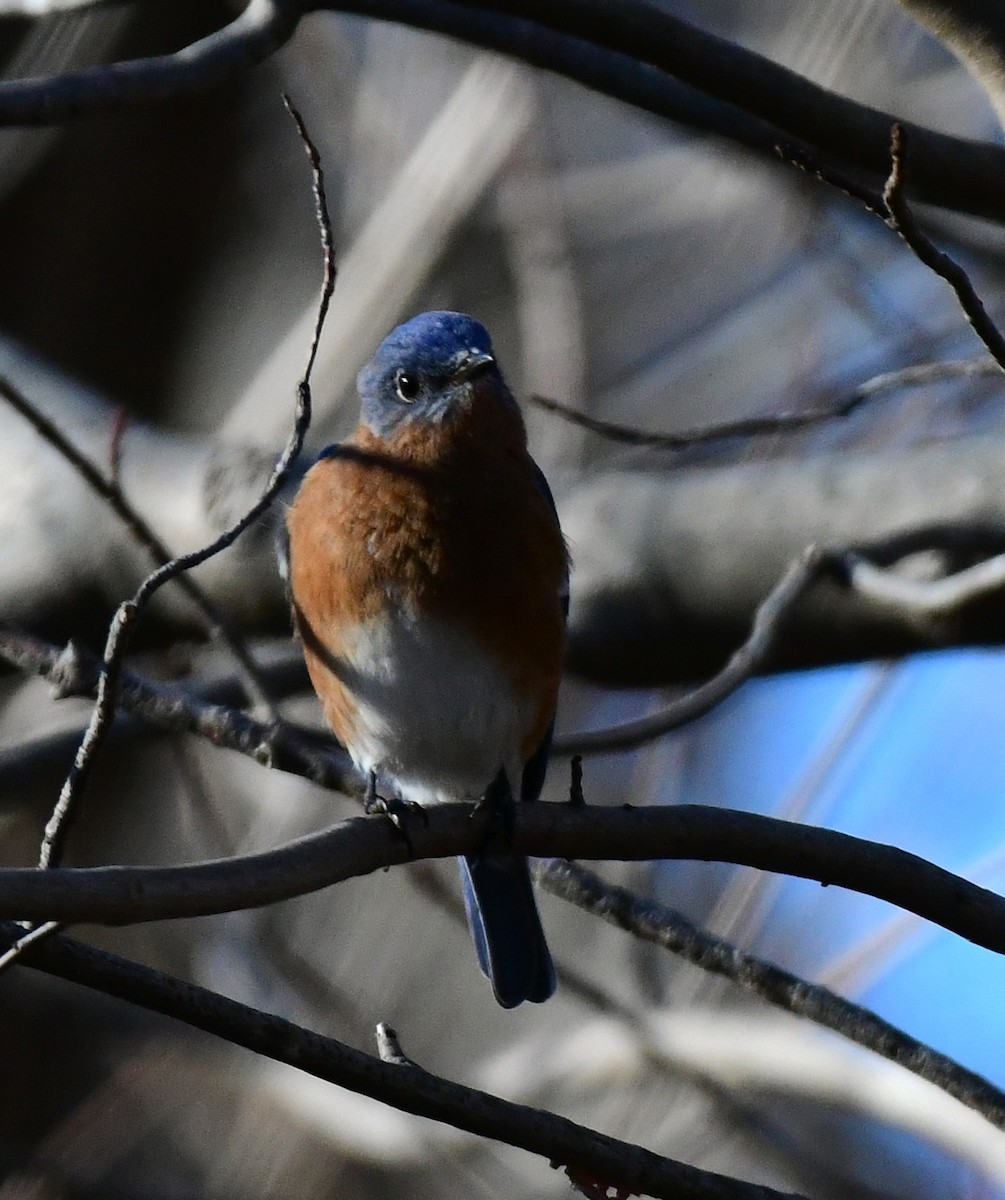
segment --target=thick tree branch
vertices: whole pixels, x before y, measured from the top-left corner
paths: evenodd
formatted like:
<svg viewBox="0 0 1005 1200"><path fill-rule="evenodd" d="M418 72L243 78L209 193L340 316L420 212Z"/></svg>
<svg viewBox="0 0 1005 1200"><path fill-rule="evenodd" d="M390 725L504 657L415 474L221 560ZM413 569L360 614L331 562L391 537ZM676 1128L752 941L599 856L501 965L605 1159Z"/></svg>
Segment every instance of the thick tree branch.
<svg viewBox="0 0 1005 1200"><path fill-rule="evenodd" d="M62 121L78 113L119 106L209 86L262 60L289 39L304 13L323 10L351 12L443 33L557 72L651 112L719 133L768 154L776 143L797 140L844 168L878 182L886 176L887 134L894 117L830 92L764 57L705 32L642 0L623 0L615 6L599 0L574 0L545 4L530 0L348 0L251 0L242 14L229 26L175 54L88 69L53 78L0 82L0 124L41 124ZM910 133L918 153L912 196L925 202L998 220L1005 219L1005 150L911 125Z"/></svg>
<svg viewBox="0 0 1005 1200"><path fill-rule="evenodd" d="M854 551L879 566L922 551L935 551L939 574L952 573L1005 551L1005 491L1001 484L999 437L986 436L884 451L815 454L784 465L755 463L611 472L584 483L559 501L562 523L576 554L570 621L569 667L607 684L646 685L691 681L716 672L747 636L755 611L799 553L814 544ZM847 589L839 576L824 580L787 615L785 631L758 670L778 670L873 657L891 657L938 645L1000 644L1004 633L994 602L980 599L955 612L952 621L922 626L910 616Z"/></svg>
<svg viewBox="0 0 1005 1200"><path fill-rule="evenodd" d="M530 856L645 861L656 859L722 861L839 886L895 904L996 953L1005 953L1005 899L905 851L828 830L735 811L687 805L652 809L600 809L583 806L539 804L517 806L513 848ZM488 818L467 805L441 805L406 821L414 855L388 820L359 816L266 853L176 867L103 867L39 870L16 868L0 870L0 916L17 919L124 924L208 914L270 904L415 859L451 857L484 849Z"/></svg>
<svg viewBox="0 0 1005 1200"><path fill-rule="evenodd" d="M782 1200L783 1193L694 1168L597 1132L547 1112L515 1104L431 1074L412 1062L386 1061L272 1015L62 936L24 950L23 959L27 965L167 1016L332 1083L412 1113L527 1150L557 1165L571 1165L633 1193L673 1200ZM3 930L10 942L24 932L14 925Z"/></svg>
<svg viewBox="0 0 1005 1200"><path fill-rule="evenodd" d="M294 6L281 0L249 0L245 8L229 25L173 54L77 70L57 76L0 82L0 125L40 125L56 123L85 112L99 111L181 94L209 86L266 58L292 36L300 15Z"/></svg>

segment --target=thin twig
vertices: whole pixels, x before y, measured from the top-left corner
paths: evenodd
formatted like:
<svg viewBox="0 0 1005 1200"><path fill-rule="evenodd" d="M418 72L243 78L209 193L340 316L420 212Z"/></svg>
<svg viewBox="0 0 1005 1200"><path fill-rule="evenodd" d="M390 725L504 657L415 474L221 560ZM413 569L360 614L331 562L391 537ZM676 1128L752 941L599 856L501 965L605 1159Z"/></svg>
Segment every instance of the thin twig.
<svg viewBox="0 0 1005 1200"><path fill-rule="evenodd" d="M335 281L333 242L319 155L291 101L284 95L283 100L296 125L308 157L322 241L323 279L317 318L303 376L298 385L294 426L263 494L239 520L207 546L163 564L143 581L132 598L120 606L109 628L92 716L44 834L39 864L42 868L58 865L75 807L89 778L96 756L113 721L124 658L135 623L150 599L161 586L226 549L269 508L286 481L302 447L311 418L310 378Z"/></svg>
<svg viewBox="0 0 1005 1200"><path fill-rule="evenodd" d="M15 964L30 947L39 943L62 931L66 928L66 923L58 921L48 921L28 929L18 940L12 943L7 950L0 954L0 975Z"/></svg>
<svg viewBox="0 0 1005 1200"><path fill-rule="evenodd" d="M936 247L920 228L908 206L906 196L908 135L903 123L893 122L890 146L891 169L882 194L887 223L903 240L922 263L946 281L953 289L962 310L977 335L1001 368L1005 370L1005 338L989 316L966 272L954 259Z"/></svg>
<svg viewBox="0 0 1005 1200"><path fill-rule="evenodd" d="M815 546L809 548L792 562L780 580L756 609L749 637L732 655L724 667L709 680L678 698L653 715L602 730L561 736L555 739L554 750L555 754L588 756L634 749L681 727L704 715L734 692L766 663L775 645L779 626L799 600L825 571L833 569L836 561L834 552Z"/></svg>
<svg viewBox="0 0 1005 1200"><path fill-rule="evenodd" d="M501 1099L432 1074L412 1062L407 1069L254 1008L122 958L95 950L62 935L26 951L25 964L159 1013L327 1081L409 1112L527 1150L558 1166L572 1165L633 1193L672 1200L783 1200L780 1192L688 1166L582 1126L557 1115ZM10 940L19 937L19 926L8 926L2 931Z"/></svg>
<svg viewBox="0 0 1005 1200"><path fill-rule="evenodd" d="M986 1079L907 1034L864 1007L852 1003L827 988L809 982L697 927L680 912L641 898L626 889L608 883L595 874L569 861L555 859L532 864L535 879L545 890L614 925L667 950L702 969L724 977L779 1008L823 1026L901 1066L946 1092L999 1128L1005 1128L1005 1094Z"/></svg>
<svg viewBox="0 0 1005 1200"><path fill-rule="evenodd" d="M552 398L535 395L528 397L530 403L571 423L589 430L609 440L625 444L673 451L734 438L785 433L849 416L868 400L894 390L950 380L1001 375L1002 369L995 360L982 357L975 359L955 360L919 364L882 373L863 382L833 404L808 409L765 414L673 432L649 432L635 427L595 418Z"/></svg>
<svg viewBox="0 0 1005 1200"><path fill-rule="evenodd" d="M169 562L173 556L169 548L127 499L119 484L118 469L124 423L120 410L116 415L112 433L111 472L107 475L65 435L58 425L39 410L12 381L0 375L0 396L32 425L42 438L59 453L122 522L136 541L146 550L157 567ZM228 646L240 668L249 699L272 717L276 716L271 698L248 646L227 615L189 574L181 574L173 581L200 610L207 622L210 635L218 638Z"/></svg>

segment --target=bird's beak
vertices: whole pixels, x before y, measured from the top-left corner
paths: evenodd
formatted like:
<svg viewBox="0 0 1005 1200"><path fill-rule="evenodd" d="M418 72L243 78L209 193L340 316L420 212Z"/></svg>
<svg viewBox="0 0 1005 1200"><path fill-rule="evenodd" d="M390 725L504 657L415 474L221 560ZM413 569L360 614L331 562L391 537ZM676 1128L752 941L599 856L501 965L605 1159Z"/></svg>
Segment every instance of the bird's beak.
<svg viewBox="0 0 1005 1200"><path fill-rule="evenodd" d="M489 353L470 350L465 352L459 359L450 380L451 384L458 384L467 381L482 370L494 364L495 360L493 355Z"/></svg>

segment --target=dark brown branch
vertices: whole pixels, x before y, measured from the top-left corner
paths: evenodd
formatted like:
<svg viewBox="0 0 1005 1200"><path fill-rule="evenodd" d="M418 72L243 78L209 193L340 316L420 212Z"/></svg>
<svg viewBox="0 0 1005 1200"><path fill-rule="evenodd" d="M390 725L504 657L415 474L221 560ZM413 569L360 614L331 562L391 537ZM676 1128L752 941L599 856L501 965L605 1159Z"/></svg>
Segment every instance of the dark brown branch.
<svg viewBox="0 0 1005 1200"><path fill-rule="evenodd" d="M794 1015L814 1021L931 1082L999 1128L1005 1128L1005 1094L987 1080L907 1034L864 1007L852 1003L823 986L812 984L697 927L679 912L611 884L577 864L555 859L534 864L535 879L545 890L614 925L663 948L706 971L725 977L745 990Z"/></svg>
<svg viewBox="0 0 1005 1200"><path fill-rule="evenodd" d="M426 28L506 53L540 67L553 70L651 112L719 133L768 153L780 142L798 140L848 171L860 173L878 185L888 171L888 132L894 117L824 89L769 59L706 32L643 0L621 0L617 5L598 0L461 0L449 4L431 0L326 0L311 7L354 12ZM916 199L1000 221L1005 210L1005 150L912 125L911 132L920 153L912 189Z"/></svg>
<svg viewBox="0 0 1005 1200"><path fill-rule="evenodd" d="M865 381L834 403L814 408L765 414L673 432L649 432L638 428L596 418L554 399L538 395L530 395L527 401L539 408L612 441L630 445L675 450L736 438L785 433L849 416L869 400L895 390L951 380L1000 375L1003 368L992 359L980 358L918 364L881 373Z"/></svg>
<svg viewBox="0 0 1005 1200"><path fill-rule="evenodd" d="M531 856L644 861L656 859L722 861L838 886L884 900L998 953L1005 953L1005 899L905 851L828 830L747 813L689 805L639 809L542 804L518 806L514 827L514 850ZM406 818L414 855L391 824L382 818L355 817L266 853L175 867L103 867L39 870L16 868L0 870L0 917L32 921L49 920L124 924L203 915L270 904L415 859L450 857L475 852L484 844L487 816L453 803L426 810L422 817Z"/></svg>
<svg viewBox="0 0 1005 1200"><path fill-rule="evenodd" d="M389 1062L220 995L61 936L27 950L23 959L29 966L167 1016L329 1082L421 1116L538 1154L557 1166L572 1166L634 1194L677 1200L784 1200L781 1192L697 1169L600 1133L553 1114L503 1100L431 1074L413 1063ZM14 941L21 931L8 925L5 936Z"/></svg>

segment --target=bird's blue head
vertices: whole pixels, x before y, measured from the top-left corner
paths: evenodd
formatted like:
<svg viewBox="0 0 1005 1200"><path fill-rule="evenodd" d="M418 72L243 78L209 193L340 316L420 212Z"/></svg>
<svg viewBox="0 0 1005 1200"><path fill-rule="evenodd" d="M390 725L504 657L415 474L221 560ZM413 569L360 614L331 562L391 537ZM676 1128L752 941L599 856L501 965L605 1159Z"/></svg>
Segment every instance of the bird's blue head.
<svg viewBox="0 0 1005 1200"><path fill-rule="evenodd" d="M380 437L387 437L403 426L421 422L444 423L472 398L476 383L481 394L489 384L489 389L510 404L514 403L500 375L486 328L468 315L445 311L422 313L394 329L382 342L370 363L361 370L357 378L363 423Z"/></svg>

